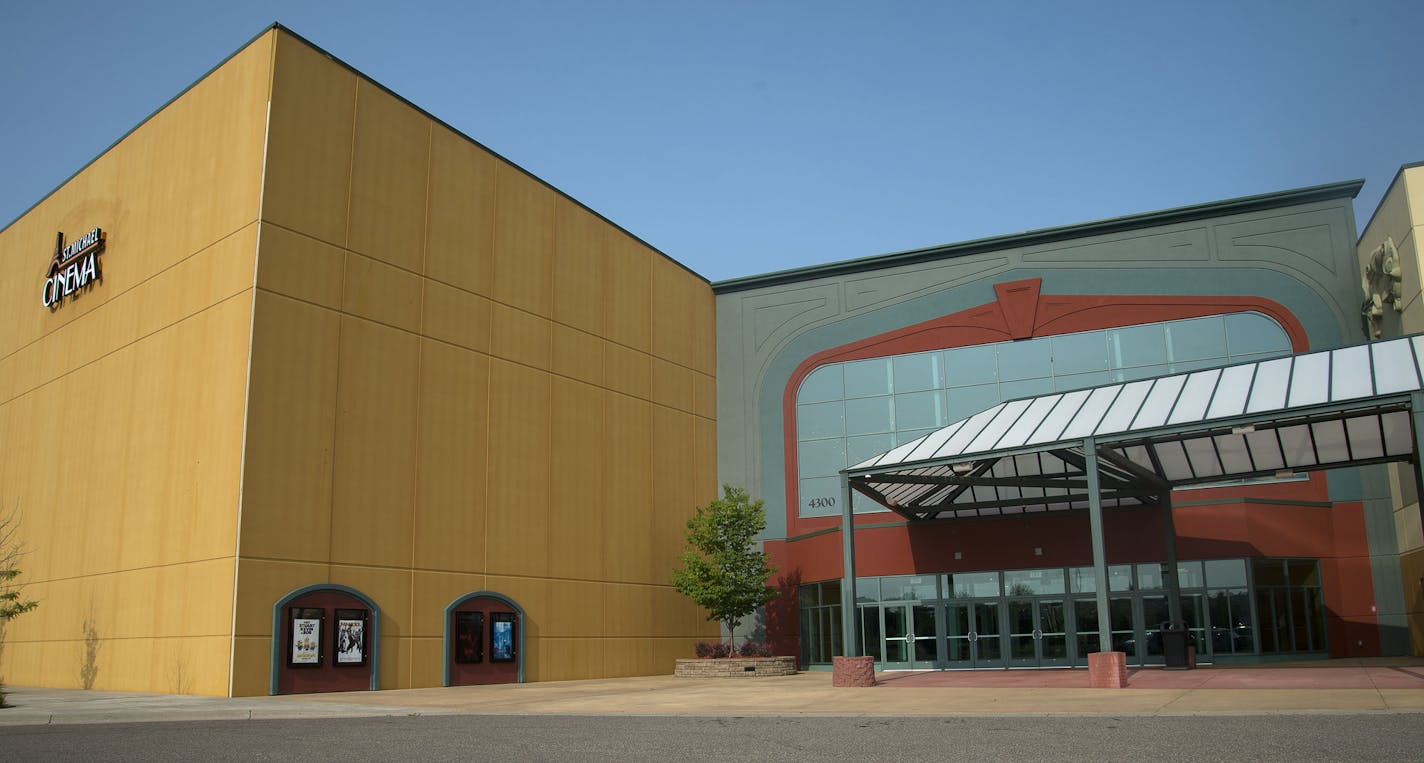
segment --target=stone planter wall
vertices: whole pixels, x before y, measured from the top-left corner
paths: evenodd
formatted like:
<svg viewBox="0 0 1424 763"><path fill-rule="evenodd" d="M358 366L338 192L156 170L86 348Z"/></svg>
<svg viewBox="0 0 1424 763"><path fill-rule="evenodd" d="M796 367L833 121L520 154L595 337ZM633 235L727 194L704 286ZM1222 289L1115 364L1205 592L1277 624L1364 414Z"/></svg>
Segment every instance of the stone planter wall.
<svg viewBox="0 0 1424 763"><path fill-rule="evenodd" d="M681 659L676 660L675 676L691 678L749 678L794 675L797 671L796 666L796 658L792 656L776 656L763 658L737 657L733 658Z"/></svg>

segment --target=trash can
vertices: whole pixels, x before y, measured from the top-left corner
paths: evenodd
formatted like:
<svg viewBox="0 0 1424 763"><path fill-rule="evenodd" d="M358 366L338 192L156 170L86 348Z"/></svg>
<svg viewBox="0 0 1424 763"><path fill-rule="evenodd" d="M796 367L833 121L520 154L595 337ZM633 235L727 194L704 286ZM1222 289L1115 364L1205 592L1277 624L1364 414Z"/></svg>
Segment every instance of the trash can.
<svg viewBox="0 0 1424 763"><path fill-rule="evenodd" d="M1188 647L1189 633L1185 622L1162 622L1160 627L1162 648L1165 669L1172 670L1186 670L1191 668L1188 659Z"/></svg>

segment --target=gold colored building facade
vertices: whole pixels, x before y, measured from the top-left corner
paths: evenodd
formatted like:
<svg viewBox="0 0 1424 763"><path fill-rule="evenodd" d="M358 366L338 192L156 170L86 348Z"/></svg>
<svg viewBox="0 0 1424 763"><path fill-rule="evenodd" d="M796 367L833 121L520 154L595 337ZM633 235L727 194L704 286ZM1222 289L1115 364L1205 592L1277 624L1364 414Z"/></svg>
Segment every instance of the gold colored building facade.
<svg viewBox="0 0 1424 763"><path fill-rule="evenodd" d="M379 607L379 642L371 645L379 688L439 686L448 656L446 606L473 591L494 591L522 607L526 681L663 673L717 627L667 584L688 515L716 494L713 296L708 282L281 28L274 26L141 125L0 234L0 501L18 510L27 553L21 581L42 607L10 623L0 670L8 684L229 695L266 694L275 683L274 606L295 589L327 585L357 591ZM104 233L100 280L47 310L41 299L56 231L72 242L97 227Z"/></svg>

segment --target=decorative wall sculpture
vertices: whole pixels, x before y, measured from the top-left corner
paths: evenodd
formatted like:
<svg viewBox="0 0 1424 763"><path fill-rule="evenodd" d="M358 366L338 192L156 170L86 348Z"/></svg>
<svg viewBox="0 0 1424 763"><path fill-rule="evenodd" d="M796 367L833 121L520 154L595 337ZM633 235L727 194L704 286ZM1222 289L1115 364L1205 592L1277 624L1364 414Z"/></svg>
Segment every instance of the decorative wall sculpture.
<svg viewBox="0 0 1424 763"><path fill-rule="evenodd" d="M1362 277L1362 285L1365 296L1361 309L1362 319L1367 338L1376 339L1381 338L1384 306L1387 302L1398 313L1403 311L1403 301L1400 288L1402 275L1397 248L1392 239L1387 237L1371 254L1365 266Z"/></svg>

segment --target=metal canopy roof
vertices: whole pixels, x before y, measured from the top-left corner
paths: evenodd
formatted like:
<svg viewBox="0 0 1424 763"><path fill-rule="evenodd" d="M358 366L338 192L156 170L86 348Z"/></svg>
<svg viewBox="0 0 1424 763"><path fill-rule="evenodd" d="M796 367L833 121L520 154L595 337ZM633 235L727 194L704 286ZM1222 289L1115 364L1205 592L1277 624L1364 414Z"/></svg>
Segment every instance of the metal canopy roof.
<svg viewBox="0 0 1424 763"><path fill-rule="evenodd" d="M1424 334L1374 343L1005 402L845 470L850 487L911 520L1017 515L1088 508L1090 498L1085 453L1090 446L1097 456L1101 506L1155 505L1173 487L1413 458L1415 440L1410 413L1410 394L1420 392L1424 364Z"/></svg>

